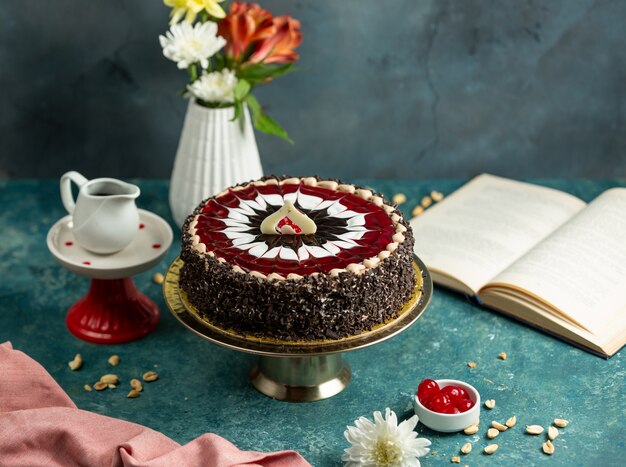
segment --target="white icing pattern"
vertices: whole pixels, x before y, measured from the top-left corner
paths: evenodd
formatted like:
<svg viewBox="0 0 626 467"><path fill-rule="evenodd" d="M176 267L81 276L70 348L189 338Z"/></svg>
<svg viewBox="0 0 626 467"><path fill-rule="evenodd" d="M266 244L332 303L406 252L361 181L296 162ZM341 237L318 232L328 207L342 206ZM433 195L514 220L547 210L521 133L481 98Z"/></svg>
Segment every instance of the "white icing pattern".
<svg viewBox="0 0 626 467"><path fill-rule="evenodd" d="M283 195L275 194L258 194L254 200L247 200L238 198L241 204L237 207L227 207L229 215L221 220L228 226L222 231L232 242L233 247L243 250L247 250L248 254L260 258L274 258L278 257L285 260L303 261L311 257L320 258L334 256L342 249L348 249L359 246L354 240L360 240L368 230L365 226L365 215L357 213L349 209L338 200L324 200L320 197L304 194L299 191ZM308 245L301 245L297 251L287 247L279 247L269 248L266 242L255 241L256 235L250 233L251 226L249 216L257 214L252 208L258 211L267 211L267 205L283 207L286 203L291 203L298 208L310 211L327 210L327 217L333 217L345 220L347 224L345 233L336 234L334 240L328 240L320 246Z"/></svg>

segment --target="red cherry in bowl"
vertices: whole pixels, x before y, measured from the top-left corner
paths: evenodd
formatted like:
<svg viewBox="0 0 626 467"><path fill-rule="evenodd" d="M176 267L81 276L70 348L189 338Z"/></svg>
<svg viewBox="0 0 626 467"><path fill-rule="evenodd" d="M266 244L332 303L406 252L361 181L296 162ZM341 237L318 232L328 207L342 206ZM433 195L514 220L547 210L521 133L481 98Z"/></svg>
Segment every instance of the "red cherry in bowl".
<svg viewBox="0 0 626 467"><path fill-rule="evenodd" d="M424 379L419 385L416 393L420 401L423 405L428 407L428 404L432 397L440 392L440 388L437 382L431 379Z"/></svg>
<svg viewBox="0 0 626 467"><path fill-rule="evenodd" d="M468 394L466 390L462 387L460 386L456 386L456 387L460 392L461 394L461 398L459 399L470 399Z"/></svg>
<svg viewBox="0 0 626 467"><path fill-rule="evenodd" d="M466 399L462 399L456 404L456 408L458 408L460 412L465 412L472 408L474 406L474 402L472 400L465 398Z"/></svg>
<svg viewBox="0 0 626 467"><path fill-rule="evenodd" d="M452 403L449 396L440 392L434 395L430 401L429 406L430 410L435 412L447 414L451 414L455 413L455 407Z"/></svg>
<svg viewBox="0 0 626 467"><path fill-rule="evenodd" d="M479 392L471 385L463 381L448 379L435 380L442 390L431 399L428 404L424 404L416 394L413 403L415 413L419 416L420 422L432 430L447 433L451 433L460 431L478 421L480 415L481 401ZM443 389L450 386L454 386L460 391L451 391L457 395L467 395L459 400L459 405L453 405L450 396L444 393L452 390L450 389L443 390Z"/></svg>
<svg viewBox="0 0 626 467"><path fill-rule="evenodd" d="M453 405L456 406L460 400L467 397L467 393L461 388L457 386L446 386L441 389L440 393L448 395Z"/></svg>

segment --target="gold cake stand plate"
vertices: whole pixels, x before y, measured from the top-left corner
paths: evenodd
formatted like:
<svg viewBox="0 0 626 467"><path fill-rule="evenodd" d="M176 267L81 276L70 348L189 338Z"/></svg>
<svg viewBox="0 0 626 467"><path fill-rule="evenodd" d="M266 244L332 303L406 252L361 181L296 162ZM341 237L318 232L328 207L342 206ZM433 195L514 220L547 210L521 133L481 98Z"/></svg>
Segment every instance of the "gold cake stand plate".
<svg viewBox="0 0 626 467"><path fill-rule="evenodd" d="M185 292L179 288L180 271L185 263L179 258L175 259L166 272L163 288L165 301L172 314L187 328L204 339L227 348L261 356L249 375L252 385L262 393L275 399L294 402L307 402L329 398L341 392L349 383L351 376L350 368L342 356L344 352L360 349L385 341L408 328L423 314L431 299L433 287L431 276L422 261L415 255L416 284L412 295L400 311L397 317L366 332L345 338L313 341L288 341L245 335L216 326L201 315L195 307L188 302Z"/></svg>

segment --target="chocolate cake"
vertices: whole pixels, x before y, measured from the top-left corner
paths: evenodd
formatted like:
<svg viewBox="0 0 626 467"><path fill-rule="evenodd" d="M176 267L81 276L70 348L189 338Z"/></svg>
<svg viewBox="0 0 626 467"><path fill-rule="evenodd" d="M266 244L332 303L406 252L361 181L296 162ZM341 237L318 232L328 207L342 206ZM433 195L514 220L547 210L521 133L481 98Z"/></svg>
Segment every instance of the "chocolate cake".
<svg viewBox="0 0 626 467"><path fill-rule="evenodd" d="M245 335L293 341L337 339L361 333L395 317L410 297L416 284L416 273L413 267L413 237L409 226L400 212L380 195L368 190L338 181L316 178L266 177L260 180L235 186L202 202L187 219L183 226L181 258L184 262L179 285L189 301L211 324Z"/></svg>

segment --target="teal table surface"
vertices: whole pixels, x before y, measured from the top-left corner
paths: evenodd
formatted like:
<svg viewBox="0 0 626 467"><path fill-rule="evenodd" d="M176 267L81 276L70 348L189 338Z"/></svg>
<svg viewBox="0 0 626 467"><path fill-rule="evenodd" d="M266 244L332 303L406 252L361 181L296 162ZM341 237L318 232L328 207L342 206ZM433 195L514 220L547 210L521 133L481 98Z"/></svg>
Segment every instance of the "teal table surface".
<svg viewBox="0 0 626 467"><path fill-rule="evenodd" d="M161 311L161 322L155 331L144 339L124 345L101 346L74 339L65 326L65 311L87 291L88 280L59 267L46 248L45 236L50 226L65 214L60 201L57 181L0 181L0 342L8 341L40 362L82 409L142 424L160 431L182 444L206 432L218 433L243 449L266 451L296 449L314 466L341 466L341 452L348 446L342 432L358 418L389 407L404 419L412 414L409 404L419 381L425 377L463 379L476 387L484 399L496 399L495 410L482 409L480 431L475 435L436 433L418 424L418 432L432 441L432 453L421 459L422 465L448 465L464 443L471 442L475 449L462 459L462 465L625 465L626 429L626 362L624 349L608 361L598 358L518 323L471 305L464 297L436 288L429 308L413 326L391 340L346 355L354 374L348 388L332 399L311 403L284 403L263 396L248 384L248 373L255 357L211 344L183 328L167 310L160 287L150 280L155 272L164 272L181 249L176 227L174 243L166 258L151 270L135 277L137 287L157 303ZM408 201L401 206L407 217L421 197L435 190L448 194L463 182L448 180L416 181L360 180L389 196L404 192ZM137 205L171 221L167 200L167 182L154 180L134 180L143 191ZM626 185L625 180L539 180L543 184L562 189L589 201L609 187ZM550 458L540 451L545 435L535 437L524 434L525 424L549 425L555 417L571 421L554 442L557 451ZM119 389L86 393L83 384L92 384L111 369L106 358L117 353L123 362L113 371L126 381ZM492 457L482 454L487 426L493 419L502 422L515 414L518 424L495 439L500 448ZM147 386L139 399L126 399L128 379L149 370L157 371L161 379ZM70 372L67 362L80 352L86 364L80 371ZM501 351L509 355L505 361L497 358ZM471 360L478 364L473 370L466 365Z"/></svg>

